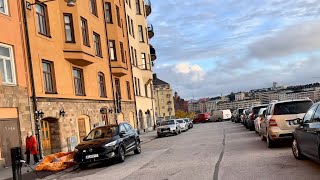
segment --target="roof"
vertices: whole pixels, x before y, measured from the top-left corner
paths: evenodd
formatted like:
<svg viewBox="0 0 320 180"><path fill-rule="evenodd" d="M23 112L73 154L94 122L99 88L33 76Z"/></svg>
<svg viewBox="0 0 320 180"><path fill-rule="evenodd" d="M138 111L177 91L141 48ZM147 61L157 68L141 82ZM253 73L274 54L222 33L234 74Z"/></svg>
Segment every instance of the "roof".
<svg viewBox="0 0 320 180"><path fill-rule="evenodd" d="M294 102L307 101L313 101L307 98L304 99L296 99L290 100L280 101L276 101L269 104L273 104L284 103L290 102Z"/></svg>
<svg viewBox="0 0 320 180"><path fill-rule="evenodd" d="M157 78L156 74L153 74L153 84L156 85L170 85L170 84L162 80Z"/></svg>

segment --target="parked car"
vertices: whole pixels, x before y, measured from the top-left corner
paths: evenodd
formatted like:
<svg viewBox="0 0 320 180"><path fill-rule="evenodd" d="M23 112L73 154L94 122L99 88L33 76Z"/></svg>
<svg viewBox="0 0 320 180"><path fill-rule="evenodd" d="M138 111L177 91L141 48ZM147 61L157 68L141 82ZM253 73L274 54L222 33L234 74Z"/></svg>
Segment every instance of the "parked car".
<svg viewBox="0 0 320 180"><path fill-rule="evenodd" d="M199 113L193 121L195 123L201 123L209 121L210 118L210 114L208 113L200 113L200 115Z"/></svg>
<svg viewBox="0 0 320 180"><path fill-rule="evenodd" d="M267 140L268 148L274 147L275 141L282 140L290 139L291 140L293 136L293 132L298 125L292 123L292 119L302 118L308 110L314 103L309 99L300 99L298 100L293 100L276 102L272 102L267 108L266 114L266 118L261 124L261 140Z"/></svg>
<svg viewBox="0 0 320 180"><path fill-rule="evenodd" d="M266 108L261 108L259 111L258 115L254 122L255 126L255 130L260 136L260 132L261 122L264 121L265 118Z"/></svg>
<svg viewBox="0 0 320 180"><path fill-rule="evenodd" d="M230 109L226 109L228 110L220 110L212 111L210 118L210 121L216 122L220 122L226 120L230 120L232 115Z"/></svg>
<svg viewBox="0 0 320 180"><path fill-rule="evenodd" d="M125 161L125 155L133 150L136 155L141 153L140 139L138 134L136 130L134 130L130 124L124 122L117 125L113 125L101 126L91 130L89 134L85 137L81 143L76 146L75 151L75 155L74 159L78 164L81 169L85 168L91 163L109 160L110 159L114 159L121 163Z"/></svg>
<svg viewBox="0 0 320 180"><path fill-rule="evenodd" d="M292 147L293 155L294 155L296 159L304 159L302 158L307 157L316 161L320 162L320 103L316 103L309 109L303 118L304 119L298 119L291 121L298 125L293 134L294 134L294 139L292 143Z"/></svg>
<svg viewBox="0 0 320 180"><path fill-rule="evenodd" d="M248 128L250 131L254 131L255 130L255 126L254 122L255 120L258 116L259 112L261 108L265 108L269 105L258 105L260 106L255 106L250 108L250 113L247 119L246 118L247 122L248 123L246 123L248 127Z"/></svg>
<svg viewBox="0 0 320 180"><path fill-rule="evenodd" d="M237 111L238 110L233 110L232 113L231 118L231 122L235 122L236 121Z"/></svg>
<svg viewBox="0 0 320 180"><path fill-rule="evenodd" d="M241 117L241 121L243 125L247 128L248 128L247 121L247 119L250 113L250 110L249 109L245 109L242 114Z"/></svg>
<svg viewBox="0 0 320 180"><path fill-rule="evenodd" d="M186 132L188 129L188 123L183 119L178 119L177 121L179 124L181 128L181 131Z"/></svg>
<svg viewBox="0 0 320 180"><path fill-rule="evenodd" d="M243 113L244 109L240 108L236 110L235 121L233 122L237 123L241 122L241 116Z"/></svg>
<svg viewBox="0 0 320 180"><path fill-rule="evenodd" d="M184 120L188 123L188 127L189 129L193 128L193 121L188 118L184 118Z"/></svg>
<svg viewBox="0 0 320 180"><path fill-rule="evenodd" d="M162 121L159 127L157 127L157 136L160 137L164 136L165 135L172 134L177 135L181 133L181 129L180 125L177 121L176 119L170 119L172 120Z"/></svg>

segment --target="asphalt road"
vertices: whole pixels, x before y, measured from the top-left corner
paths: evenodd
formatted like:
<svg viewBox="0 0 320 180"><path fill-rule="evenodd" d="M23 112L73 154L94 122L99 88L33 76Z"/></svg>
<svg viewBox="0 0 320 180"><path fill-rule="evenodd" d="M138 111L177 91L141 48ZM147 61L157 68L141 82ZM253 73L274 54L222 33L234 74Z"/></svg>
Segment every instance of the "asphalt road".
<svg viewBox="0 0 320 180"><path fill-rule="evenodd" d="M229 122L223 122L221 123L214 123L198 124L192 129L180 135L161 138L156 139L143 145L142 148L143 152L139 155L130 154L126 157L126 161L121 164L97 164L90 167L86 170L77 170L66 173L60 173L46 178L49 179L91 179L95 180L104 179L153 180L151 179L160 180L170 179L185 180L218 180L239 180L243 179L262 180L288 180L292 179L297 180L303 179L310 180L320 180L320 165L309 160L298 161L293 157L289 143L282 143L276 148L272 149L268 149L265 142L261 141L259 137L253 132L246 130L242 125Z"/></svg>

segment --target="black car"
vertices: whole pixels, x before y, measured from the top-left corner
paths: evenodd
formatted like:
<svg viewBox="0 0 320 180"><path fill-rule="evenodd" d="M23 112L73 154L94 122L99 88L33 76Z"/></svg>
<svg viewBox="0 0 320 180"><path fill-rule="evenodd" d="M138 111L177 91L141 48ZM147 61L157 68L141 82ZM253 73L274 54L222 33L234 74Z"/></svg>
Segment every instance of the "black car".
<svg viewBox="0 0 320 180"><path fill-rule="evenodd" d="M114 159L121 163L125 161L125 155L133 150L136 155L141 153L140 139L137 133L130 124L126 123L121 123L118 125L113 125L101 126L94 129L87 135L79 145L76 146L75 150L76 154L74 159L78 164L81 169L85 168L91 163Z"/></svg>
<svg viewBox="0 0 320 180"><path fill-rule="evenodd" d="M302 159L305 157L307 157L317 161L320 162L320 103L316 103L309 109L302 120L300 119L289 121L291 123L296 123L299 125L294 132L294 139L292 144L292 148L293 154L294 155L296 159Z"/></svg>

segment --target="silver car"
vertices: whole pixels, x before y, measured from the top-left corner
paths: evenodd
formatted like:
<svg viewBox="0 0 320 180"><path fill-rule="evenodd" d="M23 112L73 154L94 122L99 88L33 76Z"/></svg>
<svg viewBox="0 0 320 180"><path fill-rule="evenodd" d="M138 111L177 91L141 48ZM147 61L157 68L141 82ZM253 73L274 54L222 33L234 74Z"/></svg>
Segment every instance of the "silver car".
<svg viewBox="0 0 320 180"><path fill-rule="evenodd" d="M160 126L157 127L157 133L158 137L164 136L170 134L177 135L181 133L181 129L180 125L177 121L176 119L170 119L172 120L163 121L161 122Z"/></svg>

